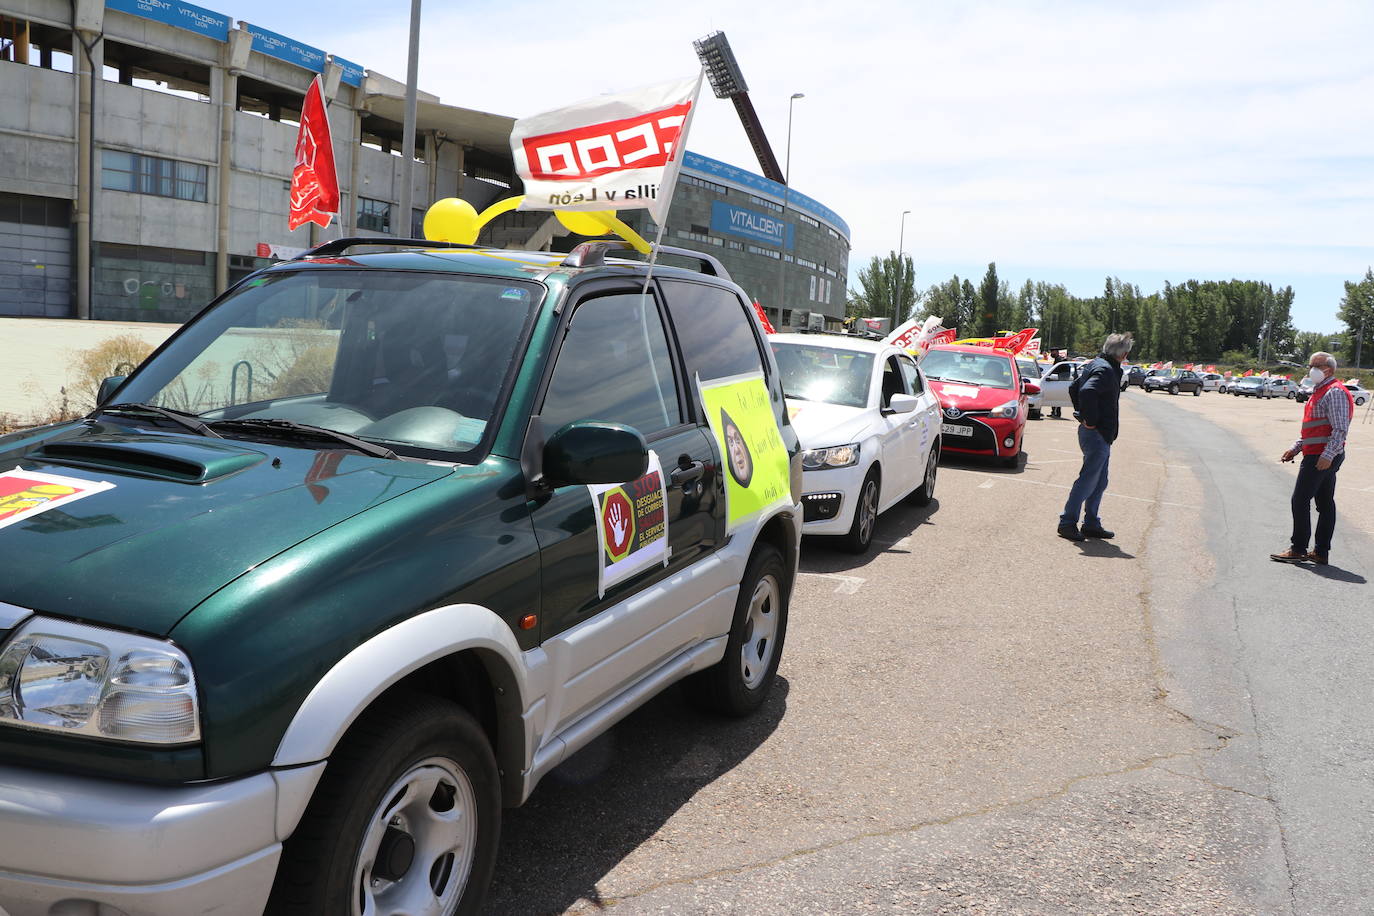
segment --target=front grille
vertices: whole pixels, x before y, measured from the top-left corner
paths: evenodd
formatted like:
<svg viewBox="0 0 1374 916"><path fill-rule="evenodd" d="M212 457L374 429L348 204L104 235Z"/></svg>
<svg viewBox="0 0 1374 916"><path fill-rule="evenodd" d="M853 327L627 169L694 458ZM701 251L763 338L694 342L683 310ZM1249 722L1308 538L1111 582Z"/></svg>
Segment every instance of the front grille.
<svg viewBox="0 0 1374 916"><path fill-rule="evenodd" d="M988 451L997 452L997 438L992 429L983 423L977 421L965 422L963 417L958 420L944 419L944 425L955 426L972 427L973 431L972 435L942 434L942 448L951 448L961 450Z"/></svg>

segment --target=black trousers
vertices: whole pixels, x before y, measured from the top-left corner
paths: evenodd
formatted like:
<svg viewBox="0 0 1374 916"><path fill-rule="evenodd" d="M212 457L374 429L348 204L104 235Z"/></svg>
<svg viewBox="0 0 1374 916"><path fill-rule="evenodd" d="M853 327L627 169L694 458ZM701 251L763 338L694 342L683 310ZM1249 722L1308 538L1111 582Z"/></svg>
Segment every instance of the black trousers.
<svg viewBox="0 0 1374 916"><path fill-rule="evenodd" d="M1318 518L1315 535L1314 551L1323 556L1329 555L1336 519L1336 507L1334 497L1337 473L1343 463L1345 455L1342 451L1327 470L1317 470L1318 455L1303 455L1291 501L1293 524L1291 544L1295 550L1306 551L1311 533L1311 504L1315 500Z"/></svg>

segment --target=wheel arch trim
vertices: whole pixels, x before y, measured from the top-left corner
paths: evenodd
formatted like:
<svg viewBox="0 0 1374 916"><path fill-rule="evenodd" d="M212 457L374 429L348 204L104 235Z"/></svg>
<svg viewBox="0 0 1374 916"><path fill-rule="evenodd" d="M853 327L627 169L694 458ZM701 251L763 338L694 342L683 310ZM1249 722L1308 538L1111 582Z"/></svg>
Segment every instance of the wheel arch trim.
<svg viewBox="0 0 1374 916"><path fill-rule="evenodd" d="M474 604L458 604L431 610L410 618L372 637L339 660L315 685L296 712L279 743L272 763L274 767L301 765L327 759L352 724L383 692L428 664L464 651L475 650L499 689L509 683L519 695L497 704L503 746L509 739L525 743L525 729L519 718L531 693L520 650L507 624L491 610ZM492 664L502 665L506 671L491 671ZM499 759L506 756L500 747L494 749Z"/></svg>

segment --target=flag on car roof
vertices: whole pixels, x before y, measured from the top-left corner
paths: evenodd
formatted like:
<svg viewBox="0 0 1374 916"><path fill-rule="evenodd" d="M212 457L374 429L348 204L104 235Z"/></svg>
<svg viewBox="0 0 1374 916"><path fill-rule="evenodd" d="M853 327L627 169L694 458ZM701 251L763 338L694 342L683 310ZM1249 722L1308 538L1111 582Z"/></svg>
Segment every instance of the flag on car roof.
<svg viewBox="0 0 1374 916"><path fill-rule="evenodd" d="M700 89L702 74L690 78L668 81L622 93L605 95L517 120L511 132L511 148L517 172L526 190L520 210L597 211L646 208L655 222L663 226L681 165L692 114Z"/></svg>
<svg viewBox="0 0 1374 916"><path fill-rule="evenodd" d="M295 163L292 174L289 199L288 229L293 231L308 221L327 228L340 207L340 195L335 167L331 135L322 88L321 77L316 75L305 95L295 150Z"/></svg>

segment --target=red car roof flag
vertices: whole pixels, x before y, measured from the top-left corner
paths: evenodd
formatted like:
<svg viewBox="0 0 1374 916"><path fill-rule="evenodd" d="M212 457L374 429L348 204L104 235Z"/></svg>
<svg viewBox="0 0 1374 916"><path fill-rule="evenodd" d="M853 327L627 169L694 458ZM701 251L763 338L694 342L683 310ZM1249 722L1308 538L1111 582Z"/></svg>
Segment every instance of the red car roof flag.
<svg viewBox="0 0 1374 916"><path fill-rule="evenodd" d="M321 79L317 74L307 91L303 105L295 153L295 164L292 175L289 202L288 229L293 231L307 222L314 222L325 228L329 225L333 216L339 212L340 198L330 131L322 89Z"/></svg>

